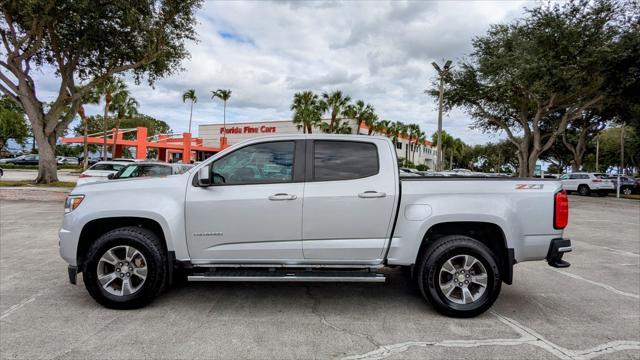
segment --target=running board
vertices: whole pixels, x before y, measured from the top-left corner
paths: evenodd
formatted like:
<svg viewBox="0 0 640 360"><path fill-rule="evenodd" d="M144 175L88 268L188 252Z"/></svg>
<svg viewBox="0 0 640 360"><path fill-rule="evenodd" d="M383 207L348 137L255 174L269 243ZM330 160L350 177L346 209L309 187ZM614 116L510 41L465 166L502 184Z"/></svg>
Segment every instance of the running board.
<svg viewBox="0 0 640 360"><path fill-rule="evenodd" d="M196 273L188 276L188 281L197 282L373 282L380 283L385 282L386 278L383 274L369 272L351 271L308 271L290 272L268 271L230 271L225 270L203 273Z"/></svg>

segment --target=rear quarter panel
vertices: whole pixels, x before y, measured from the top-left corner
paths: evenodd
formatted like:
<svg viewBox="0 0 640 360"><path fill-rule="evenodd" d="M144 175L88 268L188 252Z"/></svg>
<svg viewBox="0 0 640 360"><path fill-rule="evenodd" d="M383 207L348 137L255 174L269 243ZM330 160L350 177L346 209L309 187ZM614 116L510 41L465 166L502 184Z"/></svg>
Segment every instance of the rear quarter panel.
<svg viewBox="0 0 640 360"><path fill-rule="evenodd" d="M561 236L563 231L553 228L554 204L554 194L561 189L561 183L555 180L517 179L466 179L462 178L448 179L430 179L408 180L404 178L401 182L401 199L396 226L387 258L388 265L409 265L414 263L422 241L429 228L440 223L455 222L485 222L498 225L504 233L507 247L513 249L517 261L539 260L545 258L550 239Z"/></svg>

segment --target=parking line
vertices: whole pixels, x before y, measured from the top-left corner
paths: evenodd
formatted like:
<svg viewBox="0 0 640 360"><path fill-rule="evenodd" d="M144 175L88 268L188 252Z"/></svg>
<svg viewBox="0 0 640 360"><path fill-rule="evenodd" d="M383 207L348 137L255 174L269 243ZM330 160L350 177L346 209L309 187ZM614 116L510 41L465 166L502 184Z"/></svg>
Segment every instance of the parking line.
<svg viewBox="0 0 640 360"><path fill-rule="evenodd" d="M36 295L10 307L10 308L3 312L0 316L0 320L1 320L7 317L16 311L28 304L34 301L35 301L37 295Z"/></svg>
<svg viewBox="0 0 640 360"><path fill-rule="evenodd" d="M640 350L640 342L619 340L601 344L593 348L580 350L571 350L563 347L548 340L537 332L512 319L492 311L489 312L499 319L498 320L506 325L516 332L521 337L508 339L455 340L445 340L437 342L433 341L412 341L387 345L383 345L372 351L362 354L346 356L341 360L379 360L384 359L390 356L401 354L413 347L440 347L463 348L470 348L486 346L510 346L531 345L536 346L546 351L557 358L567 360L590 359L619 351Z"/></svg>
<svg viewBox="0 0 640 360"><path fill-rule="evenodd" d="M636 299L640 299L640 295L621 291L609 285L584 278L578 275L566 272L552 268L548 269L569 277L583 281L603 288L619 295L630 297Z"/></svg>

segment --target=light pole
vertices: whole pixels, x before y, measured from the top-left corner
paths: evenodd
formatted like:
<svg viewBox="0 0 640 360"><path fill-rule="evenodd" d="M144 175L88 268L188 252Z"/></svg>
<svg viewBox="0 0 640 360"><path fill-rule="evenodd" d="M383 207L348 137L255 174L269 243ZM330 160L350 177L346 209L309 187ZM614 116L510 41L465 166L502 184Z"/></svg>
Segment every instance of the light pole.
<svg viewBox="0 0 640 360"><path fill-rule="evenodd" d="M437 157L437 163L436 167L438 171L442 171L442 164L443 160L442 149L442 122L443 104L444 82L444 78L448 73L450 69L452 61L451 60L447 60L444 65L442 70L435 61L431 63L438 73L440 80L439 88L438 125Z"/></svg>

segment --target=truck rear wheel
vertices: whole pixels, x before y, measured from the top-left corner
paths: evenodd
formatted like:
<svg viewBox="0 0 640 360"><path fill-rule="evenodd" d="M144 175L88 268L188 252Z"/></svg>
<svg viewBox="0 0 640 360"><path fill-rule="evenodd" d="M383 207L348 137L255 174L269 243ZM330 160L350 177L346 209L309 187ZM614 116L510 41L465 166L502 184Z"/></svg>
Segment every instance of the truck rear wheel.
<svg viewBox="0 0 640 360"><path fill-rule="evenodd" d="M459 235L449 235L439 239L428 247L418 268L418 285L423 296L439 312L445 315L455 317L472 317L480 314L489 309L499 295L501 288L501 281L499 269L494 255L489 248L480 242L470 237Z"/></svg>
<svg viewBox="0 0 640 360"><path fill-rule="evenodd" d="M83 278L85 286L91 296L99 303L108 308L121 309L130 309L142 307L153 300L164 288L167 275L167 258L158 238L154 233L146 229L137 227L123 227L108 232L99 237L89 248L83 268Z"/></svg>

